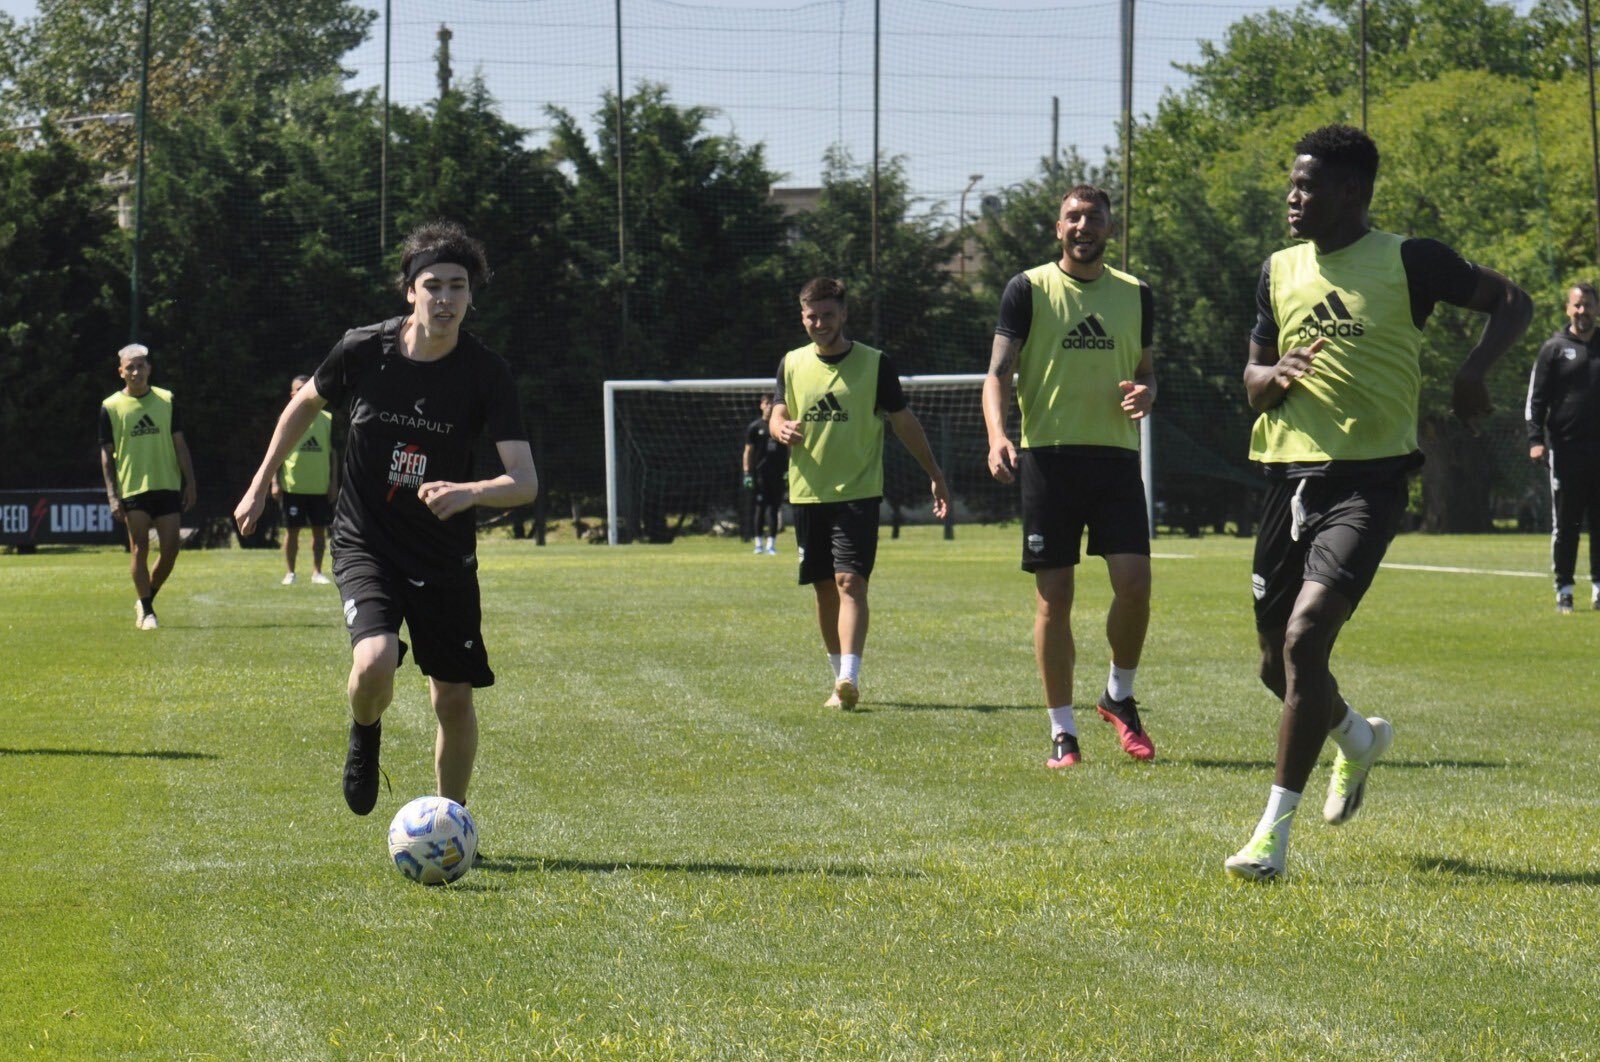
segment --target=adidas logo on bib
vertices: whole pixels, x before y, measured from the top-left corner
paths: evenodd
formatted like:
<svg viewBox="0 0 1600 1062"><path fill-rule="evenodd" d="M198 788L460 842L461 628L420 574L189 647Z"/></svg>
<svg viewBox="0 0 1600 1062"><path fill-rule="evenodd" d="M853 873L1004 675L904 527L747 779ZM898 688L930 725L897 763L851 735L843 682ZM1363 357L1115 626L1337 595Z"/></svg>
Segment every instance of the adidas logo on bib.
<svg viewBox="0 0 1600 1062"><path fill-rule="evenodd" d="M1097 314L1091 314L1070 331L1067 337L1063 339L1061 345L1063 349L1080 349L1113 350L1117 348L1115 338L1110 338Z"/></svg>
<svg viewBox="0 0 1600 1062"><path fill-rule="evenodd" d="M1330 291L1323 301L1315 305L1312 313L1307 315L1299 327L1295 337L1303 343L1320 338L1353 337L1364 335L1364 323L1355 319L1336 291Z"/></svg>
<svg viewBox="0 0 1600 1062"><path fill-rule="evenodd" d="M844 410L836 397L830 392L825 395L806 411L801 418L803 422L843 422L848 420L848 412Z"/></svg>

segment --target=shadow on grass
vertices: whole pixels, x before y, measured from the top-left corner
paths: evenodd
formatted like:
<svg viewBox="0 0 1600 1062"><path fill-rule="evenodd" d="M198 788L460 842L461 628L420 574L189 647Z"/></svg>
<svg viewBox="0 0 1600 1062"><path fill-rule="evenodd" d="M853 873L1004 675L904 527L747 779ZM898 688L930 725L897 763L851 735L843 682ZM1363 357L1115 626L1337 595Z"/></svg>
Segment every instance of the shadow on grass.
<svg viewBox="0 0 1600 1062"><path fill-rule="evenodd" d="M331 618L331 612L329 618L306 622L261 622L257 623L233 622L178 623L161 620L161 629L194 630L202 631L210 630L302 629L316 629L327 628L337 625L337 621Z"/></svg>
<svg viewBox="0 0 1600 1062"><path fill-rule="evenodd" d="M862 703L856 710L857 714L869 713L876 710L917 711L966 711L984 713L1019 711L1041 711L1036 706L1009 704L958 704L927 702L870 701Z"/></svg>
<svg viewBox="0 0 1600 1062"><path fill-rule="evenodd" d="M1443 759L1427 760L1397 760L1381 759L1378 765L1384 769L1470 769L1474 770L1505 769L1515 766L1509 761L1495 761ZM1233 760L1202 758L1167 758L1168 763L1192 766L1204 769L1229 770L1273 770L1276 765L1272 760ZM1318 766L1328 766L1333 762L1329 759L1320 762Z"/></svg>
<svg viewBox="0 0 1600 1062"><path fill-rule="evenodd" d="M18 748L0 747L0 755L17 756L72 756L118 758L137 758L171 760L214 760L220 758L214 754L179 750L114 750L59 748Z"/></svg>
<svg viewBox="0 0 1600 1062"><path fill-rule="evenodd" d="M486 855L477 869L492 872L516 872L524 870L567 871L610 873L628 871L651 871L741 877L815 876L822 877L865 878L870 877L903 878L922 877L921 872L907 869L878 869L847 864L752 864L702 861L598 860L582 860L512 855Z"/></svg>
<svg viewBox="0 0 1600 1062"><path fill-rule="evenodd" d="M1421 871L1447 873L1465 877L1481 878L1528 884L1581 885L1600 886L1600 871L1548 871L1494 866L1445 857L1413 857L1412 864Z"/></svg>

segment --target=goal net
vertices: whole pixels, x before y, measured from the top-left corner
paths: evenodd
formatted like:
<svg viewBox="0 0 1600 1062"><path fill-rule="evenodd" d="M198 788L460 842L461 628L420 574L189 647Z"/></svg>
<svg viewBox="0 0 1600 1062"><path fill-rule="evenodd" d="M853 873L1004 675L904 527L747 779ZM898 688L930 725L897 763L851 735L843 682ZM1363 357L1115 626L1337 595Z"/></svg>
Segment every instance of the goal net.
<svg viewBox="0 0 1600 1062"><path fill-rule="evenodd" d="M655 381L607 381L604 386L609 541L614 544L635 541L665 542L682 533L744 534L748 526L750 497L742 487L741 459L750 423L759 417L759 398L774 389L770 378ZM901 377L909 403L923 426L952 494L952 521L1014 518L1019 504L1016 487L997 484L986 471L987 441L981 406L982 374ZM884 521L889 524L933 521L927 478L905 448L892 438L885 441Z"/></svg>

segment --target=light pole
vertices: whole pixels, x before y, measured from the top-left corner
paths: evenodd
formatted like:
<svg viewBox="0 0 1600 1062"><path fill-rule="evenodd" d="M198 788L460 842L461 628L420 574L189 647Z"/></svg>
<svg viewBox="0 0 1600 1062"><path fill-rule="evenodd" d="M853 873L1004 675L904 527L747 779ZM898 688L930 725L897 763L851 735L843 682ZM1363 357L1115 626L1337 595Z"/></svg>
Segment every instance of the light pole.
<svg viewBox="0 0 1600 1062"><path fill-rule="evenodd" d="M961 244L959 258L959 273L961 277L965 278L968 255L967 250L967 237L965 205L968 195L971 191L982 178L982 174L974 174L969 176L969 182L960 195L959 216L959 229Z"/></svg>

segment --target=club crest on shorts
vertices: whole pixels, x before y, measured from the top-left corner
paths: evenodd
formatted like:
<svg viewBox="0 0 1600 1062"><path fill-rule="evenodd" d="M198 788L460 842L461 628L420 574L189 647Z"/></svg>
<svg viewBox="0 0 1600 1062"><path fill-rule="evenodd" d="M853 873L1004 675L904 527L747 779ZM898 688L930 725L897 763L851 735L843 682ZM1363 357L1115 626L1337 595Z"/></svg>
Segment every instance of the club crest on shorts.
<svg viewBox="0 0 1600 1062"><path fill-rule="evenodd" d="M806 552L805 547L801 546L797 548L797 555L798 561L802 564L804 563L806 556Z"/></svg>
<svg viewBox="0 0 1600 1062"><path fill-rule="evenodd" d="M1261 574L1252 574L1252 590L1254 598L1258 601L1264 598L1266 591L1266 580Z"/></svg>
<svg viewBox="0 0 1600 1062"><path fill-rule="evenodd" d="M356 618L357 608L357 602L353 599L348 599L343 602L344 615L347 627L353 627Z"/></svg>
<svg viewBox="0 0 1600 1062"><path fill-rule="evenodd" d="M1031 533L1026 536L1026 547L1029 552L1035 554L1042 553L1045 544L1043 534Z"/></svg>

